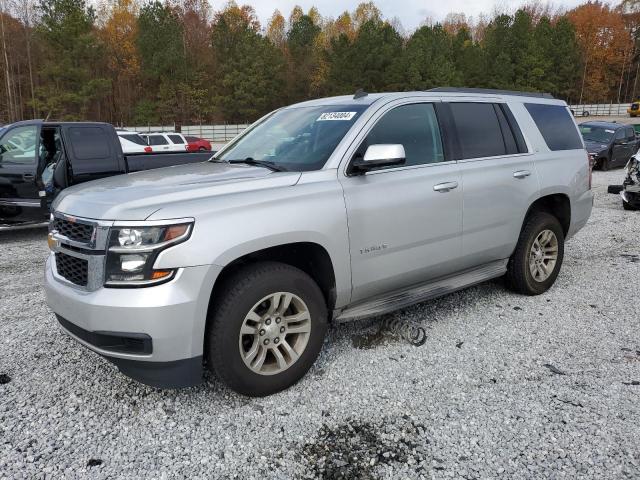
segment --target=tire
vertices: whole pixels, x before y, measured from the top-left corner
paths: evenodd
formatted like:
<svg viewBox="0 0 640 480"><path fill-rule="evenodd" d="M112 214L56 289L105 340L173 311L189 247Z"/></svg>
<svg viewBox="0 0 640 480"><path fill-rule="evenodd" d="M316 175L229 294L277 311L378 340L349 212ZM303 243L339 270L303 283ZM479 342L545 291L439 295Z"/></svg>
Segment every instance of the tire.
<svg viewBox="0 0 640 480"><path fill-rule="evenodd" d="M527 295L538 295L547 291L555 282L562 264L564 252L564 233L561 225L556 217L544 212L533 212L525 221L515 250L508 262L505 280L507 287L515 292ZM556 245L556 257L555 261L546 278L535 278L531 270L530 262L535 241L546 231L550 231L555 235Z"/></svg>
<svg viewBox="0 0 640 480"><path fill-rule="evenodd" d="M606 158L602 158L599 163L600 169L602 171L606 171L610 170L610 163L609 159L605 157Z"/></svg>
<svg viewBox="0 0 640 480"><path fill-rule="evenodd" d="M624 200L622 201L623 207L623 209L629 211L635 211L639 210L639 209Z"/></svg>
<svg viewBox="0 0 640 480"><path fill-rule="evenodd" d="M206 151L206 148L204 147L199 147L199 151Z"/></svg>
<svg viewBox="0 0 640 480"><path fill-rule="evenodd" d="M285 264L273 262L260 262L243 267L228 278L216 293L209 316L206 337L206 351L209 366L225 384L238 393L253 397L266 396L288 388L302 378L314 363L322 347L327 328L328 313L324 297L317 284L303 271ZM278 305L285 306L287 297L284 293L291 296L288 309L276 308L273 299L280 295ZM310 318L301 322L286 321L287 317L294 319L293 315ZM288 328L309 331L302 333L278 333ZM259 367L249 365L261 358L262 351L266 352ZM292 362L283 369L276 354L276 349L283 362ZM241 334L241 328L253 329L252 333ZM294 352L297 359L285 352ZM252 357L250 352L259 351ZM269 313L272 306L275 312ZM270 344L265 347L265 340Z"/></svg>

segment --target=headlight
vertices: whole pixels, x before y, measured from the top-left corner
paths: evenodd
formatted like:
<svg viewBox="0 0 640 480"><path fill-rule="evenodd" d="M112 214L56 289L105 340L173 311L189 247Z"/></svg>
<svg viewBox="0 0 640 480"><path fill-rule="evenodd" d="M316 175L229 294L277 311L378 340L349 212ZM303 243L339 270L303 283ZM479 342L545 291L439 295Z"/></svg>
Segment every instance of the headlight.
<svg viewBox="0 0 640 480"><path fill-rule="evenodd" d="M105 287L151 286L171 280L175 274L175 269L154 270L153 266L158 255L162 251L170 247L187 240L191 234L193 222L169 225L147 226L143 227L127 226L113 227L110 232L106 262Z"/></svg>

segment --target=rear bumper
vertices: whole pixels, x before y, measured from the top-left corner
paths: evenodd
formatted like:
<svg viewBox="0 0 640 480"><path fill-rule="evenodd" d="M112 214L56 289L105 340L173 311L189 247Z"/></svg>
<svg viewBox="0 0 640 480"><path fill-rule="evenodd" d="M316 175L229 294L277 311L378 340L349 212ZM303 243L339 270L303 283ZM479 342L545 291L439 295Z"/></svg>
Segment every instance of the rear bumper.
<svg viewBox="0 0 640 480"><path fill-rule="evenodd" d="M569 230L566 237L568 239L575 235L578 231L584 227L588 221L592 212L594 197L592 190L588 190L578 197L572 200L571 205L571 222Z"/></svg>
<svg viewBox="0 0 640 480"><path fill-rule="evenodd" d="M122 373L142 382L156 387L175 388L195 385L201 382L204 335L208 305L212 287L221 267L210 265L184 268L179 271L175 279L165 284L146 288L103 288L90 292L75 288L58 279L52 268L55 262L50 256L45 269L45 288L48 304L58 318L64 332L86 347L103 356L116 365Z"/></svg>

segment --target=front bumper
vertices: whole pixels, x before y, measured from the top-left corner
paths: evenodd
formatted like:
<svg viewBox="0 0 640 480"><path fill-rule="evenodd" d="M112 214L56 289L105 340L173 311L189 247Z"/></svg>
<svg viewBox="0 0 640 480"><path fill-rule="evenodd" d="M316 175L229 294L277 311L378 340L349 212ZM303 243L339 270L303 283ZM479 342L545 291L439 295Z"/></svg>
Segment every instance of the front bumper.
<svg viewBox="0 0 640 480"><path fill-rule="evenodd" d="M204 335L208 305L212 287L222 267L211 265L181 268L174 279L165 284L144 288L102 288L92 291L75 288L58 276L55 270L55 257L50 254L45 271L45 289L48 303L59 319L63 330L80 343L111 361L125 374L143 383L158 387L175 388L194 385L201 382Z"/></svg>

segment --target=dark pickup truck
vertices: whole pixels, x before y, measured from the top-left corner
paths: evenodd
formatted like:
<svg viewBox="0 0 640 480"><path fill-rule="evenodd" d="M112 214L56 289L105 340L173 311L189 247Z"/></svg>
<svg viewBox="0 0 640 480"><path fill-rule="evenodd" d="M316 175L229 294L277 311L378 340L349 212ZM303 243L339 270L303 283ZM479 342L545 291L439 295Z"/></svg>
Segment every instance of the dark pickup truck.
<svg viewBox="0 0 640 480"><path fill-rule="evenodd" d="M212 152L141 154L123 154L120 142L113 126L105 123L49 122L34 120L15 123L0 128L0 225L12 225L45 221L48 217L50 203L61 190L73 185L110 176L180 164L205 161L212 156Z"/></svg>
<svg viewBox="0 0 640 480"><path fill-rule="evenodd" d="M613 122L593 121L591 122L580 123L579 127L585 143L586 148L592 159L594 168L599 168L602 170L608 170L613 167L621 167L626 165L633 154L634 156L640 147L640 141L637 137L633 126L615 123Z"/></svg>

